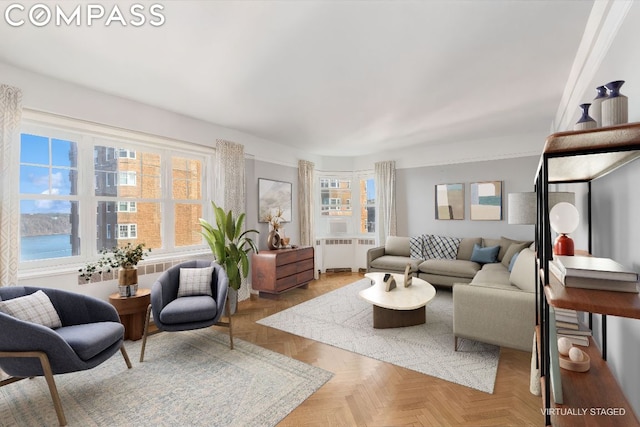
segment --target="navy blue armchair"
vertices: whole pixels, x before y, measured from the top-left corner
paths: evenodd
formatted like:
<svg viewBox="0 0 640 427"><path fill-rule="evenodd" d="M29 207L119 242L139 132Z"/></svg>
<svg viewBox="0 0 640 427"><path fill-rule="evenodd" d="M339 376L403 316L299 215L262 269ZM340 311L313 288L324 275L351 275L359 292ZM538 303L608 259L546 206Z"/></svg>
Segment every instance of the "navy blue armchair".
<svg viewBox="0 0 640 427"><path fill-rule="evenodd" d="M153 313L153 321L158 330L170 332L191 330L209 327L214 325L225 326L229 328L230 348L233 349L233 337L231 323L231 317L226 303L228 294L229 280L225 271L218 263L202 260L182 262L164 271L152 286L151 291L151 302L147 311L140 357L140 362L143 362L147 338L149 334L150 314ZM194 295L177 297L180 285L180 268L204 268L213 266L210 286L212 295ZM226 305L228 322L220 321Z"/></svg>
<svg viewBox="0 0 640 427"><path fill-rule="evenodd" d="M0 312L0 368L11 377L0 382L0 387L27 378L38 376L45 376L58 418L60 425L66 425L66 420L53 375L91 369L107 360L120 349L128 369L132 367L123 344L124 330L115 308L106 302L89 296L62 290L49 288L12 286L0 288L0 299L4 301L28 295L41 289L49 298L62 322L62 327L54 329L17 318L7 314Z"/></svg>

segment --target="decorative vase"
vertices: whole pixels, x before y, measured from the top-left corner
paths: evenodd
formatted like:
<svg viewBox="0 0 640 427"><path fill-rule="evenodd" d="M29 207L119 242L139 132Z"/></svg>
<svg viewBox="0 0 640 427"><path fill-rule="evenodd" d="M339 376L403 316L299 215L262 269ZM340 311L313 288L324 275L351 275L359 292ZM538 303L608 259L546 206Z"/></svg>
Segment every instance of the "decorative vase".
<svg viewBox="0 0 640 427"><path fill-rule="evenodd" d="M592 129L597 127L596 121L591 117L589 115L589 108L591 104L587 103L585 104L581 104L580 107L582 110L582 114L580 118L574 126L574 130L579 130Z"/></svg>
<svg viewBox="0 0 640 427"><path fill-rule="evenodd" d="M279 249L281 244L281 238L279 233L278 230L274 229L269 232L267 240L267 244L269 249L272 250Z"/></svg>
<svg viewBox="0 0 640 427"><path fill-rule="evenodd" d="M605 86L600 86L596 88L597 92L597 96L593 100L591 104L590 112L590 116L596 121L596 126L601 128L602 124L602 105L603 100L607 98L607 90Z"/></svg>
<svg viewBox="0 0 640 427"><path fill-rule="evenodd" d="M136 295L138 288L138 272L136 267L121 267L118 271L118 283L119 295L122 297L130 297Z"/></svg>
<svg viewBox="0 0 640 427"><path fill-rule="evenodd" d="M609 94L607 98L603 100L601 105L602 109L602 126L610 126L620 124L628 123L628 97L620 93L620 89L624 82L623 80L610 82L604 86L609 90Z"/></svg>

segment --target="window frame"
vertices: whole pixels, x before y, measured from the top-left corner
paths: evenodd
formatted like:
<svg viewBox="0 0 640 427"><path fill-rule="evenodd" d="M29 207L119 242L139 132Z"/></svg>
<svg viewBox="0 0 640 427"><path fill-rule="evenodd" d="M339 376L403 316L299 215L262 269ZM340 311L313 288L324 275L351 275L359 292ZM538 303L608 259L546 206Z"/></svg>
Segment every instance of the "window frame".
<svg viewBox="0 0 640 427"><path fill-rule="evenodd" d="M161 229L162 248L154 248L151 260L155 258L168 259L207 254L210 250L204 241L197 245L183 246L175 246L175 218L174 211L177 201L172 198L172 179L170 165L172 156L194 159L202 162L202 170L200 199L190 201L201 204L203 216L211 215L210 204L207 195L213 192L212 168L215 148L154 135L133 131L32 110L24 109L19 134L26 133L77 142L78 160L78 191L76 196L58 196L58 198L77 200L79 204L79 218L80 255L66 257L23 261L19 261L18 276L45 274L53 268L59 271L77 271L78 267L95 260L100 256L96 246L96 240L91 236L97 236L96 211L99 201L114 201L116 213L122 198L95 195L96 185L94 167L94 146L105 145L106 140L114 142L108 145L117 147L113 154L117 156L122 148L127 150L127 159L133 159L130 154L140 150L161 154L161 198L148 201L159 202L162 214ZM30 194L20 194L19 178L13 186L19 200L52 197ZM119 228L111 232L119 237ZM135 198L135 202L145 202L145 199ZM135 227L136 236L139 232L139 227Z"/></svg>

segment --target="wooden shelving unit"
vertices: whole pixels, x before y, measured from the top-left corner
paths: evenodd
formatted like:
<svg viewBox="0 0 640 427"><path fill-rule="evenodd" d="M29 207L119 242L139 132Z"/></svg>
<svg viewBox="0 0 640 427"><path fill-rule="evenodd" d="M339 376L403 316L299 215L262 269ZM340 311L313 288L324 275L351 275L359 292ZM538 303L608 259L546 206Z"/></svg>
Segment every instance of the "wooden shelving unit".
<svg viewBox="0 0 640 427"><path fill-rule="evenodd" d="M553 276L549 274L548 264L552 257L551 231L548 219L548 185L554 183L567 183L584 182L589 183L589 191L591 181L627 164L640 157L640 123L628 124L584 131L556 133L548 137L539 164L535 184L538 197L538 219L536 227L536 235L539 263L537 298L538 305L536 334L538 338L538 347L544 408L551 408L545 415L545 424L557 426L573 426L577 425L596 426L640 426L627 400L593 340L585 351L591 359L591 367L587 373L578 373L560 369L564 404L556 405L547 386L549 374L549 306L603 315L603 340L606 347L606 315L640 319L640 298L639 294L572 288L566 288Z"/></svg>

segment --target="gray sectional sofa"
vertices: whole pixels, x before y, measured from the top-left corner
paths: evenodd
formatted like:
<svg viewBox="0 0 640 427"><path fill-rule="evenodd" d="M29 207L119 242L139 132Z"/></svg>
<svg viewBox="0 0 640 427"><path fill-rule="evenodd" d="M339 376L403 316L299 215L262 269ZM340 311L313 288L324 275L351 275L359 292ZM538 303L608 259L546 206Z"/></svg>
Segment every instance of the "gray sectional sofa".
<svg viewBox="0 0 640 427"><path fill-rule="evenodd" d="M409 247L416 244L408 237L389 236L385 246L369 249L367 256L367 271L404 272L407 264L411 266L412 273L438 287L453 288L453 330L456 349L459 337L527 351L531 351L535 319L535 255L529 242L510 239L466 238L459 239L454 259L430 259L416 258L416 251ZM482 263L476 261L483 250L496 252L496 259L483 259Z"/></svg>

